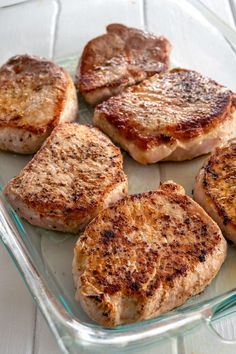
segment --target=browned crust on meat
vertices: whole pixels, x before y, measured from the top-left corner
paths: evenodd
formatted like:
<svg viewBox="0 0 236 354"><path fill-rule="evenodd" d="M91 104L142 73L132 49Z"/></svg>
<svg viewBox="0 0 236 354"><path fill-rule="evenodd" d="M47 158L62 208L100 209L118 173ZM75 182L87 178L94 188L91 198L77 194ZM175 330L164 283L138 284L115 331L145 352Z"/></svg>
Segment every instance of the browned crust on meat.
<svg viewBox="0 0 236 354"><path fill-rule="evenodd" d="M186 299L202 290L216 274L225 257L226 243L218 227L196 202L185 195L182 187L175 188L170 184L160 190L129 196L119 201L114 205L102 211L88 226L76 244L73 268L77 290L77 299L82 300L82 305L91 316L102 324L108 326L113 326L122 323L114 317L114 310L113 301L118 303L118 313L120 301L130 299L138 310L134 310L133 317L129 316L129 322L147 318L146 308L154 296L157 301L153 303L153 309L148 317L152 317L163 312L162 303L167 293L172 302L164 305L166 311L182 304ZM214 254L217 259L215 270L206 275L199 275L202 280L197 284L189 280L188 275L198 271L199 264L207 263ZM185 294L175 294L172 299L171 294L179 278L183 279L182 284ZM96 309L104 311L101 317L96 315ZM187 278L191 285L184 284ZM160 296L157 294L160 289ZM191 287L196 285L196 289ZM93 312L89 309L93 307Z"/></svg>
<svg viewBox="0 0 236 354"><path fill-rule="evenodd" d="M169 65L169 60L170 44L166 38L156 36L153 34L134 28L130 28L120 24L111 24L107 26L107 33L97 37L88 42L83 51L77 70L77 86L81 93L84 94L106 87L114 88L119 87L125 87L134 84L134 80L138 82L158 72L162 72L167 70ZM149 57L141 57L146 49L149 53ZM120 73L114 72L117 67L121 69ZM152 64L153 68L148 68L149 61ZM108 79L104 81L104 75L108 75Z"/></svg>
<svg viewBox="0 0 236 354"><path fill-rule="evenodd" d="M236 110L233 101L234 96L232 92L221 85L210 79L206 78L194 71L179 69L175 69L167 73L156 75L138 85L133 86L127 89L121 94L111 98L97 106L95 114L99 120L106 120L111 124L117 133L129 141L133 141L140 149L147 150L155 146L163 144L173 144L177 139L188 140L211 131L219 124L227 119L232 119L232 113Z"/></svg>
<svg viewBox="0 0 236 354"><path fill-rule="evenodd" d="M222 221L224 227L230 225L236 228L236 154L236 139L233 139L222 147L216 148L214 152L205 163L201 170L201 186L207 198L209 198L209 203L213 205L220 218Z"/></svg>
<svg viewBox="0 0 236 354"><path fill-rule="evenodd" d="M196 211L195 218L193 214L182 223L176 223L173 229L176 240L179 236L180 240L155 246L146 252L147 242L136 239L131 241L125 235L137 231L137 226L129 224L122 213L114 213L110 218L110 212L118 209L126 203L134 203L140 199L144 203L143 210L145 212L145 199L151 204L155 205L155 200L158 196L167 197L169 202L174 205L176 204L185 210L190 209L193 204L187 196L178 196L160 191L155 191L126 197L105 211L92 221L85 231L84 235L80 237L80 243L83 244L90 238L91 245L84 245L88 256L93 255L93 261L96 265L96 258L101 256L100 251L103 250L103 259L97 262L97 269L93 271L94 281L102 291L111 295L122 289L124 295L151 296L155 290L159 288L161 283L170 284L173 279L182 275L195 266L200 261L204 262L206 256L214 251L214 248L221 239L219 232L214 232L215 237L206 238L211 227L198 216ZM138 252L137 258L140 264L139 272L137 272L131 276L127 269L127 264L121 264L118 271L113 274L115 282L109 282L106 276L107 270L113 268L111 264L115 264L115 259L112 257L117 254L123 255L124 250L127 252L132 250L133 246ZM152 271L154 266L158 263L157 261L161 246L164 247L166 254L161 258L163 267L159 268L164 270L147 289L143 289L142 284L147 281L147 278ZM166 239L168 231L168 224L171 220L171 216L165 214L158 217L165 226L161 231L161 236ZM181 237L186 239L186 231L190 232L194 230L194 237L196 240L194 247L182 242ZM102 219L106 224L110 223L111 227L102 231L99 235L96 231L97 223ZM174 258L175 267L172 266L165 269L165 264L172 263ZM92 248L92 244L97 245L96 249ZM150 206L146 214L151 213ZM120 274L125 274L124 278L118 276ZM188 263L183 257L187 257ZM194 222L194 226L190 225Z"/></svg>
<svg viewBox="0 0 236 354"><path fill-rule="evenodd" d="M36 134L42 134L53 129L58 124L60 116L64 108L66 99L66 91L68 90L68 86L73 85L73 83L69 75L64 69L53 63L45 59L28 55L21 55L10 58L0 69L0 127L6 127L23 129ZM36 93L48 87L51 87L54 93L54 108L52 116L44 122L40 121L39 123L33 122L33 124L29 124L25 119L26 112L15 106L13 110L10 103L18 96L19 101L26 102L30 99L27 95L29 91ZM45 95L45 103L47 99Z"/></svg>
<svg viewBox="0 0 236 354"><path fill-rule="evenodd" d="M58 125L53 131L49 138L45 142L39 151L20 173L20 174L9 182L5 189L5 193L14 206L15 200L19 200L24 207L38 215L41 219L49 217L51 221L61 219L61 224L68 225L73 224L73 220L79 222L85 218L89 221L96 215L100 208L102 209L106 199L113 190L120 185L123 186L123 194L127 193L127 180L123 170L123 159L120 150L97 128L90 126L82 126L76 123L66 123ZM32 221L25 211L18 209L16 211L30 222ZM54 229L59 229L55 225ZM75 230L70 231L76 231L76 223Z"/></svg>

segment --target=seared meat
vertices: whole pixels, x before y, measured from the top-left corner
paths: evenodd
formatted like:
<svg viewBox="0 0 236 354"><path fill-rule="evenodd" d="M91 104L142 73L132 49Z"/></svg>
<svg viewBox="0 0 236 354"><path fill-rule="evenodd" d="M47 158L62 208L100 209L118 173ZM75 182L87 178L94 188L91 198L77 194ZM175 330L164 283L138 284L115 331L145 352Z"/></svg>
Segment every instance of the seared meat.
<svg viewBox="0 0 236 354"><path fill-rule="evenodd" d="M234 96L231 91L194 71L179 69L175 69L170 72L155 76L127 89L121 94L111 98L97 106L94 116L94 124L100 128L116 142L129 152L134 159L143 164L152 163L162 160L186 160L207 153L224 141L229 139L235 130L236 120Z"/></svg>
<svg viewBox="0 0 236 354"><path fill-rule="evenodd" d="M209 214L217 223L226 237L236 245L236 140L235 138L220 148L217 148L207 160L197 176L194 191L194 198Z"/></svg>
<svg viewBox="0 0 236 354"><path fill-rule="evenodd" d="M5 189L5 193L10 202L19 215L24 217L28 222L45 228L68 232L76 232L82 228L102 209L108 206L127 194L127 180L122 167L122 156L119 149L101 132L97 128L70 123L66 123L55 128L40 150L18 176L9 182Z"/></svg>
<svg viewBox="0 0 236 354"><path fill-rule="evenodd" d="M19 153L33 153L37 151L44 141L49 135L55 126L62 122L71 121L75 121L78 107L76 92L72 79L65 70L53 63L44 59L26 55L19 55L8 60L7 63L0 68L0 149L13 151Z"/></svg>
<svg viewBox="0 0 236 354"><path fill-rule="evenodd" d="M154 74L167 70L169 63L170 42L164 37L158 37L153 34L119 24L112 24L107 26L107 34L98 37L90 41L85 47L77 69L77 75L78 79L77 86L87 102L91 104L95 104L102 101L115 94L119 93L126 87L134 84Z"/></svg>
<svg viewBox="0 0 236 354"><path fill-rule="evenodd" d="M100 213L87 227L84 233L78 240L74 251L73 272L76 289L76 299L80 301L84 309L92 319L107 327L149 319L183 304L189 297L199 293L210 283L219 270L225 258L227 245L217 225L205 212L201 207L185 194L182 187L171 182L163 183L159 190L135 195L128 196Z"/></svg>

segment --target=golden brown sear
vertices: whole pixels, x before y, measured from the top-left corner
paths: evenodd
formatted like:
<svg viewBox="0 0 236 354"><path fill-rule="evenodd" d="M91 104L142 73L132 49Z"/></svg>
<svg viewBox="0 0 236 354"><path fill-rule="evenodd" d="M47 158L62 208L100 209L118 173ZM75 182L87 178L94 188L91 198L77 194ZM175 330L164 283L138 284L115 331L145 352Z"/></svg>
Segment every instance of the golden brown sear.
<svg viewBox="0 0 236 354"><path fill-rule="evenodd" d="M194 192L194 198L203 207L218 224L227 238L234 242L236 245L236 139L234 138L222 147L216 148L216 149L205 163L197 177Z"/></svg>
<svg viewBox="0 0 236 354"><path fill-rule="evenodd" d="M182 187L172 182L165 182L159 190L126 197L110 207L102 211L86 228L84 233L78 240L74 251L73 272L76 289L76 297L90 317L102 325L109 327L138 321L154 317L184 303L189 297L199 293L208 285L218 272L226 256L226 243L218 227L199 205L186 195Z"/></svg>
<svg viewBox="0 0 236 354"><path fill-rule="evenodd" d="M90 41L85 47L77 69L77 87L88 103L95 104L104 100L111 96L120 92L126 87L134 84L150 76L164 71L168 69L169 62L170 44L167 39L135 28L130 28L120 24L111 24L107 26L107 33Z"/></svg>
<svg viewBox="0 0 236 354"><path fill-rule="evenodd" d="M85 126L74 123L60 124L45 142L39 151L18 176L9 182L5 188L5 193L15 210L31 224L50 229L67 232L76 232L84 227L101 210L127 194L127 179L123 171L123 160L120 150L100 131L96 127Z"/></svg>
<svg viewBox="0 0 236 354"><path fill-rule="evenodd" d="M142 163L152 163L162 160L182 160L191 159L202 154L208 153L216 145L232 136L236 123L234 95L230 90L212 80L205 77L194 71L179 69L174 69L167 73L156 75L142 82L127 89L121 94L110 98L97 106L94 116L94 123L99 127L115 141L128 151L133 158Z"/></svg>
<svg viewBox="0 0 236 354"><path fill-rule="evenodd" d="M36 152L43 142L49 135L55 126L62 122L71 121L75 121L78 107L76 92L72 79L64 69L53 63L45 59L27 55L19 55L8 60L0 69L0 149L23 153L31 153Z"/></svg>

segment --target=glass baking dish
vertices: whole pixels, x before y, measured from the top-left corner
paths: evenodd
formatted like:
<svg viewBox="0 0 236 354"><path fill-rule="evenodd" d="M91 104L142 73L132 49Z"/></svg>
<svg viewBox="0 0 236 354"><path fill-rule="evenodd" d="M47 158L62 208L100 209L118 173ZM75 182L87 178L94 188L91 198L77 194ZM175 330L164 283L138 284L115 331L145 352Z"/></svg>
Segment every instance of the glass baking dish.
<svg viewBox="0 0 236 354"><path fill-rule="evenodd" d="M124 353L129 352L142 353L156 349L160 340L165 340L199 324L211 326L213 321L236 311L236 290L235 286L236 268L236 250L230 246L227 259L217 277L203 293L191 299L182 307L154 319L135 324L106 329L92 323L74 299L74 290L71 272L71 267L74 245L78 236L47 231L33 226L18 217L0 191L0 236L9 253L13 259L25 282L55 335L62 350L66 353ZM74 15L81 24L81 41L68 47L63 59L56 56L60 51L55 48L60 41L60 15L64 10L60 2L54 1L55 20L50 57L70 71L74 75L78 59L84 44L95 35L99 35L107 23L118 21L145 28L156 33L162 34L169 38L173 46L172 56L172 65L195 69L226 85L236 92L236 85L234 76L236 65L236 32L227 26L202 4L196 0L156 0L133 1L139 5L139 23L129 14L130 18L122 14L124 2L113 1L114 9L119 15L111 17L111 1L81 1ZM161 181L171 179L183 185L190 196L196 174L206 157L201 157L191 161L179 163L165 162L149 166L139 165L124 152L124 167L129 179L129 194L156 189ZM10 153L0 152L0 173L1 189L30 160L31 156L22 156ZM90 123L93 112L79 96L80 106L79 123ZM89 20L90 10L103 17L91 22L88 29L84 27Z"/></svg>

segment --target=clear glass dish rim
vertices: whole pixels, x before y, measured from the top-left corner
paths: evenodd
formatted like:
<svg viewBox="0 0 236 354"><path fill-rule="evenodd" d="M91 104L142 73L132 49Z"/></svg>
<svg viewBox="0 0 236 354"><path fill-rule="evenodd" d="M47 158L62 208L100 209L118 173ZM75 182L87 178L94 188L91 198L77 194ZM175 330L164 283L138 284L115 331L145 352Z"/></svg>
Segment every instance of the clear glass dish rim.
<svg viewBox="0 0 236 354"><path fill-rule="evenodd" d="M15 212L6 200L1 191L0 194L0 231L1 239L17 267L33 297L48 322L49 325L60 343L62 337L66 334L70 337L81 341L88 344L113 345L118 345L123 342L128 343L157 336L166 335L167 332L179 329L185 327L190 327L197 322L202 322L209 323L214 319L218 319L221 313L227 314L232 313L234 305L236 305L236 288L229 291L221 295L192 306L191 305L183 309L165 314L156 318L138 323L117 327L110 329L101 327L97 325L86 324L75 318L69 313L55 295L59 297L60 293L52 278L46 278L38 268L43 267L38 258L40 257L35 250L31 249L25 245L23 240L26 235L23 225ZM33 258L30 252L34 253Z"/></svg>
<svg viewBox="0 0 236 354"><path fill-rule="evenodd" d="M233 312L236 304L236 288L196 305L190 306L183 309L165 314L156 318L138 323L118 327L111 329L104 328L97 325L92 325L86 324L73 317L65 308L55 295L59 295L59 291L53 280L48 277L47 280L40 270L40 259L36 260L37 266L34 259L40 258L32 248L30 251L24 242L25 232L23 227L17 215L0 192L0 234L1 240L15 263L33 297L46 319L50 327L54 333L62 349L67 350L64 341L65 333L69 338L78 340L82 343L108 345L118 345L122 342L127 343L135 342L139 340L160 336L170 332L181 328L190 326L194 323L201 322L209 323L213 320ZM186 0L191 4L221 33L236 53L236 31L225 23L202 3L197 0ZM61 58L55 61L70 60L73 56L65 58Z"/></svg>

